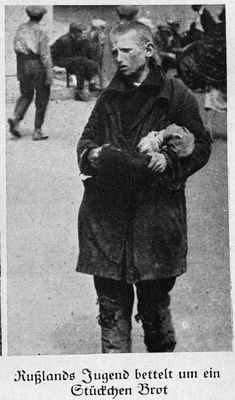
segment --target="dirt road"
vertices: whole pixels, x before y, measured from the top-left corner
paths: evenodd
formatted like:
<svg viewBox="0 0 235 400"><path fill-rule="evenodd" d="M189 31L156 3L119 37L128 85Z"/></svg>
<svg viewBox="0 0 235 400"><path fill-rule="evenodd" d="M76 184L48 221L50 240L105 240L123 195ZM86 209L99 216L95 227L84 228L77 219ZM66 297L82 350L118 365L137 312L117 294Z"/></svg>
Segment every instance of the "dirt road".
<svg viewBox="0 0 235 400"><path fill-rule="evenodd" d="M91 276L82 275L75 272L78 249L77 238L77 213L83 191L76 163L76 143L94 103L87 104L71 100L51 102L45 125L45 132L51 137L46 142L32 142L30 128L33 124L33 106L22 125L24 137L19 140L14 140L8 136L7 142L8 272L8 334L9 354L13 355L100 353L100 333L96 318L97 314L96 298ZM188 272L178 279L172 294L172 308L178 340L176 351L231 351L230 277L229 271L227 184L226 141L216 140L213 145L213 150L210 163L188 181L187 190L189 244ZM144 352L141 326L133 321L133 352ZM8 116L12 111L13 103L7 105Z"/></svg>

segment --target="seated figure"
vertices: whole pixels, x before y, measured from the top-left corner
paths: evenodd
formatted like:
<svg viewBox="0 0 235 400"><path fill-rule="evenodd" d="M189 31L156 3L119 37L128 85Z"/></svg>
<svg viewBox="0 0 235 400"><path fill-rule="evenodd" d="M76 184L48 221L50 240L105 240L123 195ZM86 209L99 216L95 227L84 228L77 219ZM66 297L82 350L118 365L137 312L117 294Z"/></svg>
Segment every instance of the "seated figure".
<svg viewBox="0 0 235 400"><path fill-rule="evenodd" d="M53 64L60 67L65 68L67 73L76 75L76 85L75 100L87 101L89 98L89 92L84 86L85 81L91 81L94 76L98 73L98 65L96 61L94 61L88 40L83 38L82 31L82 27L76 23L72 22L69 27L69 32L57 39L51 46L51 52Z"/></svg>

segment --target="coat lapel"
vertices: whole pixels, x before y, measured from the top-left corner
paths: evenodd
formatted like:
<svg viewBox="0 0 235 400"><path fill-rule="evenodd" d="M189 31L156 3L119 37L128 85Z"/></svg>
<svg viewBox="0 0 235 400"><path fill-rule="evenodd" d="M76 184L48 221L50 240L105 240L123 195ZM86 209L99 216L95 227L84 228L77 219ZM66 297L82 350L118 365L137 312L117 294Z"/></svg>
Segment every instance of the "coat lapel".
<svg viewBox="0 0 235 400"><path fill-rule="evenodd" d="M120 148L124 150L128 150L129 148L128 144L127 143L123 134L123 131L120 111L118 106L117 108L117 100L114 96L105 106L109 121L109 130L108 135L111 135L111 141L114 146L118 148Z"/></svg>
<svg viewBox="0 0 235 400"><path fill-rule="evenodd" d="M142 121L151 111L155 106L157 101L156 96L157 95L150 95L150 96L144 107L142 108L137 117L138 118L133 119L133 120L128 129L126 133L128 134L130 132L136 128Z"/></svg>
<svg viewBox="0 0 235 400"><path fill-rule="evenodd" d="M139 126L140 123L152 112L155 116L155 121L158 121L156 128L161 125L161 120L165 118L166 104L169 105L170 91L170 80L165 78L163 87L160 87L161 75L161 71L156 72L160 74L156 83L153 79L158 75L151 78L151 87L149 82L144 83L153 89L149 90L149 96L148 100L136 118L135 117L125 133L126 136ZM125 85L122 77L117 72L106 91L109 92L109 101L106 103L105 107L108 114L110 123L115 136L116 137L112 137L112 142L122 149L130 149L128 144L123 134L122 135L123 129L121 119L120 110L116 103L120 101L120 96L125 96ZM140 132L140 133L136 138L134 146L138 143L139 139L147 133Z"/></svg>

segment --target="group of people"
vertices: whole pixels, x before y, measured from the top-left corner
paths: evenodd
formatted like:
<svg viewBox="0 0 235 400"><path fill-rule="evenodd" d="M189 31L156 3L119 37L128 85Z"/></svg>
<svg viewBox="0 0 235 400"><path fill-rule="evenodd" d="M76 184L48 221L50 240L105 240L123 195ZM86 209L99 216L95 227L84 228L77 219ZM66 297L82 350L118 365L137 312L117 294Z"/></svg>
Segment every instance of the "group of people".
<svg viewBox="0 0 235 400"><path fill-rule="evenodd" d="M42 6L27 6L26 11L29 17L29 21L19 26L14 39L14 48L17 59L17 76L20 83L21 96L16 103L13 118L8 119L10 131L17 138L21 137L19 125L32 101L35 90L36 94L35 99L36 111L33 138L35 140L43 140L48 138L41 130L50 95L50 88L52 83L54 66L66 69L67 85L68 87L70 75L75 76L75 83L76 87L74 95L75 100L88 101L90 97L90 91L99 91L109 84L115 72L116 68L110 52L109 39L106 33L106 24L104 20L98 19L92 21L89 31L85 32L82 26L74 21L70 23L68 32L60 37L50 46L48 37L39 24L43 16L48 11ZM155 32L151 19L139 17L139 7L123 5L117 8L118 23L123 23L133 21L138 21L149 27L153 34L155 47L159 49L153 54L158 64L162 64L164 71L169 67L169 56L164 57L166 49L159 37L159 32ZM201 5L192 5L193 9L197 14L195 21L191 24L189 33L195 37L214 28L215 22L208 10ZM174 39L170 47L178 48L180 43L179 24L172 22L171 28L174 33ZM221 25L225 20L225 12L223 8L221 15ZM163 67L167 64L167 68Z"/></svg>
<svg viewBox="0 0 235 400"><path fill-rule="evenodd" d="M166 76L156 61L151 29L144 23L131 17L137 14L137 10L129 7L124 19L110 31L111 54L117 70L109 85L100 95L78 143L77 152L79 168L84 177L84 196L80 206L78 223L79 243L78 272L93 275L99 306L99 322L101 329L102 353L131 352L131 337L133 302L136 288L138 314L135 319L142 323L146 348L150 352L172 352L176 345L176 338L170 310L170 292L174 287L177 277L186 271L187 241L185 187L186 179L204 166L209 159L211 148L210 138L204 127L194 95L180 80ZM36 111L34 140L45 139L41 131L52 80L52 68L48 38L37 24L46 11L44 7L27 6L26 10L30 18L28 23L21 25L16 35L15 46L21 91L21 97L17 102L13 119L9 120L11 132L18 137L18 124L23 117L32 99L34 88L36 92ZM89 79L94 66L84 42L80 62L67 63L65 50L69 51L71 44L70 37L80 38L81 32L72 24L69 33L56 41L52 46L52 58L56 63L76 72L81 76L81 67L88 74L85 78ZM81 80L78 89L83 89Z"/></svg>

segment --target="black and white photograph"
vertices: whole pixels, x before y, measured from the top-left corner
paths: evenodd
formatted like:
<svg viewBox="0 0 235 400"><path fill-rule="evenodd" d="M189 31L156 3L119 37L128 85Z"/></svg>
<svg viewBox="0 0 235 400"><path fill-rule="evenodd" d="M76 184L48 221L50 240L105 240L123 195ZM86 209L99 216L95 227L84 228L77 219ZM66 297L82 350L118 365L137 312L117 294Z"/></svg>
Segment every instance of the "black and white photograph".
<svg viewBox="0 0 235 400"><path fill-rule="evenodd" d="M231 352L233 339L230 261L227 142L227 62L226 29L227 7L224 3L192 4L91 4L55 5L5 4L5 100L6 146L7 324L7 356L83 355L109 353L162 353Z"/></svg>

